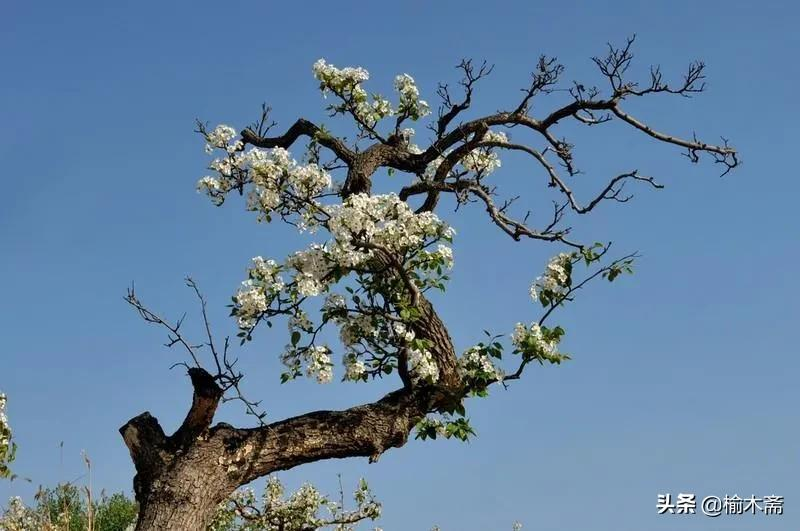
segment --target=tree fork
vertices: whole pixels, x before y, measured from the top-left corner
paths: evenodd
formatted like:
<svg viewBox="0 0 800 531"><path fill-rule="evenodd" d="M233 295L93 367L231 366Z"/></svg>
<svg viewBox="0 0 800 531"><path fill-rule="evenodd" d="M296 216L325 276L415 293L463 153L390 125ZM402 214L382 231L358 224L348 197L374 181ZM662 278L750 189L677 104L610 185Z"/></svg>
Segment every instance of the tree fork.
<svg viewBox="0 0 800 531"><path fill-rule="evenodd" d="M156 418L147 411L132 419L119 429L129 450L137 472L134 481L135 496L140 508L137 530L166 529L204 529L209 523L218 504L239 485L227 481L224 472L218 464L218 456L223 455L224 449L218 441L208 437L209 427L222 395L222 390L206 370L192 367L188 372L194 389L192 404L182 424L172 436L167 437Z"/></svg>
<svg viewBox="0 0 800 531"><path fill-rule="evenodd" d="M189 374L194 390L192 404L183 423L173 435L167 437L157 419L147 411L132 419L120 429L137 471L134 481L134 491L140 510L136 531L172 529L204 529L209 523L218 504L225 500L237 487L274 472L325 459L355 457L367 457L373 463L388 449L403 446L414 427L427 413L452 402L457 390L439 386L405 387L390 393L377 401L340 411L316 411L255 428L241 429L222 423L210 426L223 393L210 374L202 368L191 368Z"/></svg>

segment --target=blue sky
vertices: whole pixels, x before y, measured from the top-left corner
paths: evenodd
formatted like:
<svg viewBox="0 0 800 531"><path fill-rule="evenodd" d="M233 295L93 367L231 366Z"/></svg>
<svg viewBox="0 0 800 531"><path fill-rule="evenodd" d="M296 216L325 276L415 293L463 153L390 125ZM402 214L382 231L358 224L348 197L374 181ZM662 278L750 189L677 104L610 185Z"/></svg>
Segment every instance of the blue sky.
<svg viewBox="0 0 800 531"><path fill-rule="evenodd" d="M365 475L386 506L381 525L387 530L431 528L470 531L508 529L516 518L528 529L667 530L675 529L784 530L800 525L798 398L798 240L796 154L798 135L798 9L792 2L406 2L368 6L362 3L143 2L4 2L1 19L0 154L7 197L0 209L0 328L3 338L0 389L10 396L9 413L20 447L16 470L34 483L0 484L0 497L31 494L35 485L73 479L82 473L80 451L85 449L94 462L93 484L130 492L132 465L116 429L132 416L149 409L170 430L181 420L191 395L185 376L167 368L181 357L162 348L163 334L139 321L121 298L132 280L146 303L173 317L196 308L181 278L190 273L208 295L219 330L232 330L224 308L251 255L280 256L304 245L283 228L258 226L237 201L217 210L193 190L207 162L193 124L194 118L242 126L254 120L262 102L269 103L282 128L299 116L326 119L310 66L320 56L338 65L362 65L370 70L375 87L386 93L395 74L409 72L432 103L437 81L457 81L454 65L464 56L496 63L495 73L476 93L476 113L512 106L540 52L557 56L567 67L564 79L600 84L589 58L636 32L637 74L654 62L675 75L693 58L708 62L708 91L696 99L658 98L632 104L631 110L666 132L716 139L723 134L740 150L745 164L721 180L713 164L690 165L679 152L614 125L590 130L564 129L575 141L577 162L586 173L575 186L586 195L611 174L636 168L660 178L666 190L640 189L630 204L606 204L575 226L585 240L612 240L619 251L639 250L643 255L636 274L612 286L597 284L556 317L569 333L563 345L575 358L561 367L538 367L509 389L469 404L470 416L479 436L469 443L414 441L370 466L362 459L308 465L281 475L292 486L308 479L335 493L337 472L349 486ZM460 349L480 340L480 330L511 331L515 322L537 317L526 288L557 248L513 242L490 225L478 207L445 216L457 227L456 265L449 293L436 302ZM340 408L379 397L387 386L278 384L278 354L286 338L264 333L241 357L248 371L246 390L263 401L271 420L313 409ZM786 496L784 517L656 516L656 495L665 492ZM498 185L521 190L535 203L544 191L542 176L523 159L509 158L496 176ZM233 404L218 417L237 424L247 421Z"/></svg>

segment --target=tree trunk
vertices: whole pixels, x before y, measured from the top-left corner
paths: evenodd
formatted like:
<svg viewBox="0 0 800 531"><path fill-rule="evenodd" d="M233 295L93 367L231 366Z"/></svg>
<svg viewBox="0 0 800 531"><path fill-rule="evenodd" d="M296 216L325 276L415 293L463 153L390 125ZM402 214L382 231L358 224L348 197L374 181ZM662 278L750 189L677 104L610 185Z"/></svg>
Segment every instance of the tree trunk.
<svg viewBox="0 0 800 531"><path fill-rule="evenodd" d="M427 300L421 296L419 302L425 325L414 325L417 335L431 340L440 376L437 385L406 385L376 401L340 411L316 411L250 429L236 428L225 423L211 424L223 393L212 375L201 368L192 368L188 371L194 390L192 404L183 423L173 435L167 436L155 417L146 412L132 419L120 429L136 469L134 491L140 507L136 531L204 531L212 520L216 509L237 488L257 478L308 463L331 458L366 457L375 462L387 449L403 446L416 423L429 412L447 409L464 397L456 369L456 356L447 330Z"/></svg>
<svg viewBox="0 0 800 531"><path fill-rule="evenodd" d="M144 495L136 494L140 504L136 531L175 530L205 530L211 522L218 505L235 489L228 487L226 482L197 470L193 466L182 465L166 471L163 477L152 482Z"/></svg>
<svg viewBox="0 0 800 531"><path fill-rule="evenodd" d="M224 459L226 438L210 438L208 429L222 394L212 376L200 368L191 368L189 373L194 389L192 406L180 428L170 437L166 436L157 420L146 412L132 419L120 429L137 471L134 481L134 490L140 508L136 531L167 530L205 530L213 517L216 507L239 485L228 480L229 463Z"/></svg>

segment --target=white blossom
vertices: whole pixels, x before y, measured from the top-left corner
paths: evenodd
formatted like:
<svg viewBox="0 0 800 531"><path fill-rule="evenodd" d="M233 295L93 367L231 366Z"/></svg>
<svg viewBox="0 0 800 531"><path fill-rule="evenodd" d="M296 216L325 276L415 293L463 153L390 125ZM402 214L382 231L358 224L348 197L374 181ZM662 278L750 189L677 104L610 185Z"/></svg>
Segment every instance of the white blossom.
<svg viewBox="0 0 800 531"><path fill-rule="evenodd" d="M301 330L306 332L310 332L313 328L313 324L306 313L302 310L298 309L290 318L288 324L290 331L295 330Z"/></svg>
<svg viewBox="0 0 800 531"><path fill-rule="evenodd" d="M353 355L346 355L344 359L345 373L344 379L352 381L360 381L367 370L365 363Z"/></svg>
<svg viewBox="0 0 800 531"><path fill-rule="evenodd" d="M492 142L505 144L508 143L508 138L505 132L501 131L496 131L488 130L480 141L485 142Z"/></svg>
<svg viewBox="0 0 800 531"><path fill-rule="evenodd" d="M523 323L517 323L511 337L512 343L519 352L531 357L554 362L559 362L568 357L558 352L558 347L559 339L556 337L546 338L543 329L539 324L534 322L527 326Z"/></svg>
<svg viewBox="0 0 800 531"><path fill-rule="evenodd" d="M418 432L425 431L431 429L439 435L446 436L446 427L442 420L438 418L428 416L419 421L415 427Z"/></svg>
<svg viewBox="0 0 800 531"><path fill-rule="evenodd" d="M315 163L298 164L286 149L278 147L270 149L252 148L246 152L242 152L242 146L235 146L225 157L214 159L209 165L209 169L217 172L218 176L207 176L200 179L197 185L198 191L209 196L216 205L222 204L227 193L235 188L240 189L247 184L251 185L247 197L247 209L257 213L260 221L269 220L272 214L279 209L282 214L295 213L301 215L301 221L304 226L315 226L317 222L313 215L319 208L317 197L332 186L332 179L329 173Z"/></svg>
<svg viewBox="0 0 800 531"><path fill-rule="evenodd" d="M423 181L430 181L435 177L440 165L444 162L444 156L439 156L429 163L426 167L422 176Z"/></svg>
<svg viewBox="0 0 800 531"><path fill-rule="evenodd" d="M312 68L315 78L320 82L320 89L324 96L330 91L342 99L344 103L332 107L336 112L341 113L347 111L351 112L362 125L371 128L379 121L385 117L393 115L394 111L389 101L375 94L370 103L367 91L360 85L369 79L369 73L361 67L354 67L338 68L322 59L318 59L314 64Z"/></svg>
<svg viewBox="0 0 800 531"><path fill-rule="evenodd" d="M406 327L405 323L399 322L394 322L393 325L393 329L396 335L404 342L409 343L414 340L415 336L414 331Z"/></svg>
<svg viewBox="0 0 800 531"><path fill-rule="evenodd" d="M461 159L460 163L466 170L485 175L491 173L501 166L501 161L495 152L486 148L476 148L469 152Z"/></svg>
<svg viewBox="0 0 800 531"><path fill-rule="evenodd" d="M413 348L408 351L409 368L413 379L416 381L422 380L431 383L437 383L439 376L439 371L435 361L431 352L427 350L413 349Z"/></svg>
<svg viewBox="0 0 800 531"><path fill-rule="evenodd" d="M315 377L318 383L327 383L331 382L333 377L331 357L330 356L330 349L326 346L312 346L302 351L302 356L306 362L306 376L311 377Z"/></svg>
<svg viewBox="0 0 800 531"><path fill-rule="evenodd" d="M352 88L369 79L369 75L368 71L360 67L348 67L340 69L331 64L326 63L325 59L319 59L313 64L312 69L315 78L320 81L320 89L324 92L331 90L339 92L347 90L352 90Z"/></svg>
<svg viewBox="0 0 800 531"><path fill-rule="evenodd" d="M431 212L414 213L406 202L401 200L396 194L387 194L371 196L364 194L356 194L347 198L343 204L330 207L328 211L331 216L327 226L336 240L337 248L331 251L340 256L340 262L344 265L353 260L358 264L372 253L355 248L354 242L373 244L397 253L403 253L412 249L421 248L426 240L450 237L452 233L447 225Z"/></svg>
<svg viewBox="0 0 800 531"><path fill-rule="evenodd" d="M352 346L359 342L360 338L373 337L377 336L377 330L374 324L372 316L361 314L350 315L340 321L340 339L345 346Z"/></svg>
<svg viewBox="0 0 800 531"><path fill-rule="evenodd" d="M420 249L428 242L443 238L451 239L455 232L431 212L414 213L406 203L393 194L379 195L356 194L349 197L340 205L333 205L326 208L329 218L325 223L333 238L325 244L312 244L308 249L297 252L287 260L286 265L296 271L294 280L299 293L304 296L316 296L325 291L332 280L331 271L336 267L351 269L359 266L370 260L376 247L401 256L412 250ZM444 245L440 245L436 251L447 262L452 261L452 252Z"/></svg>
<svg viewBox="0 0 800 531"><path fill-rule="evenodd" d="M407 74L396 75L394 85L399 94L400 103L399 104L398 113L408 115L412 120L416 120L429 114L431 109L426 101L419 99L419 91L413 78Z"/></svg>
<svg viewBox="0 0 800 531"><path fill-rule="evenodd" d="M7 508L0 519L0 529L7 531L32 531L42 529L44 523L38 514L33 509L26 507L20 496L14 496L9 499Z"/></svg>
<svg viewBox="0 0 800 531"><path fill-rule="evenodd" d="M341 294L331 293L327 295L322 307L323 312L335 312L340 311L346 308L346 300Z"/></svg>
<svg viewBox="0 0 800 531"><path fill-rule="evenodd" d="M259 316L266 311L270 303L281 291L284 287L284 282L280 275L281 268L274 260L265 260L262 256L257 256L252 259L252 264L248 271L248 279L243 281L237 293L234 297L235 308L240 328L245 329L252 328Z"/></svg>
<svg viewBox="0 0 800 531"><path fill-rule="evenodd" d="M219 205L224 201L224 196L230 189L230 181L226 179L218 179L211 176L205 176L198 181L197 188L198 192L208 195L214 204Z"/></svg>
<svg viewBox="0 0 800 531"><path fill-rule="evenodd" d="M571 280L570 274L572 264L575 254L571 253L562 253L550 259L543 275L537 277L530 287L529 293L531 298L535 301L551 302L562 296L568 291Z"/></svg>
<svg viewBox="0 0 800 531"><path fill-rule="evenodd" d="M268 301L263 287L254 284L253 280L249 279L242 282L241 286L235 297L239 327L243 329L251 328L255 323L258 316L265 312L268 306Z"/></svg>
<svg viewBox="0 0 800 531"><path fill-rule="evenodd" d="M235 129L225 124L217 125L214 130L206 133L206 144L205 148L207 153L211 153L216 148L228 150L230 140L232 140L237 134Z"/></svg>
<svg viewBox="0 0 800 531"><path fill-rule="evenodd" d="M448 267L452 268L453 266L454 260L452 248L448 246L442 244L438 244L436 254L438 254Z"/></svg>
<svg viewBox="0 0 800 531"><path fill-rule="evenodd" d="M492 361L485 351L476 345L467 350L458 361L458 369L461 377L481 379L489 382L494 381L502 381L505 375L502 369L494 365Z"/></svg>
<svg viewBox="0 0 800 531"><path fill-rule="evenodd" d="M11 474L8 467L9 462L13 460L14 448L14 444L12 441L12 432L6 414L6 408L7 398L5 394L0 393L0 479Z"/></svg>
<svg viewBox="0 0 800 531"><path fill-rule="evenodd" d="M326 288L327 278L331 270L332 263L329 257L329 253L323 245L317 244L312 244L309 248L303 251L298 251L287 260L287 266L297 270L294 279L297 285L297 291L304 296L317 296Z"/></svg>
<svg viewBox="0 0 800 531"><path fill-rule="evenodd" d="M367 265L378 249L394 254L404 267L427 267L425 274L418 277L421 282L439 268L453 266L453 249L438 240L451 240L455 231L430 212L417 214L394 194L378 195L354 194L341 204L324 207L328 218L324 224L332 236L326 243L313 243L306 249L290 255L282 265L260 257L254 258L246 280L235 297L235 311L241 328L250 329L274 302L322 295L344 272ZM339 325L340 338L346 349L345 355L358 357L353 347L364 341L368 344L391 343L392 332L406 346L414 340L414 333L402 323L397 323L391 332L383 318L373 313L349 312L344 296L329 294L322 306L328 320ZM305 373L323 382L331 379L331 370L327 350L304 350L293 343L283 355L284 363L292 369L290 374L300 374L303 360L309 368ZM423 348L411 349L409 364L413 378L433 382L437 381L439 373L431 353ZM293 311L289 323L290 331L311 331L312 323L304 313ZM354 361L346 369L346 379L353 378L367 369ZM293 277L286 285L280 275L284 272ZM426 250L432 244L436 244L435 251Z"/></svg>

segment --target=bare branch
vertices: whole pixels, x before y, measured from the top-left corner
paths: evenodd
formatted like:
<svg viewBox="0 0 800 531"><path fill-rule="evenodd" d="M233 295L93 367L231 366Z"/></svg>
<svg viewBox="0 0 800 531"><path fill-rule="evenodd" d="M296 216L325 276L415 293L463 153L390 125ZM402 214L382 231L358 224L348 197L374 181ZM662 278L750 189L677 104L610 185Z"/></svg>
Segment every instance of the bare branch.
<svg viewBox="0 0 800 531"><path fill-rule="evenodd" d="M257 147L268 148L273 148L277 147L288 148L301 136L306 136L315 140L321 145L331 150L340 159L346 163L350 164L355 160L356 154L339 139L327 133L308 120L300 118L282 135L274 137L264 137L249 128L242 130L241 134L243 142Z"/></svg>
<svg viewBox="0 0 800 531"><path fill-rule="evenodd" d="M524 96L521 102L512 114L527 114L532 98L539 94L546 94L552 91L564 70L563 65L559 64L555 58L549 58L543 55L539 59L536 70L531 75L532 80L530 85L527 89L523 89Z"/></svg>
<svg viewBox="0 0 800 531"><path fill-rule="evenodd" d="M174 325L170 324L166 321L145 307L136 296L133 284L128 290L125 299L128 303L136 309L139 314L146 322L162 326L169 331L168 338L169 342L164 345L169 348L179 343L188 352L196 367L201 366L198 360L196 352L202 345L194 345L188 342L180 333L180 329L185 315L178 320Z"/></svg>
<svg viewBox="0 0 800 531"><path fill-rule="evenodd" d="M464 88L464 98L459 102L453 102L446 84L440 84L437 90L437 94L443 101L443 106L439 110L439 118L437 122L435 130L437 137L441 137L454 118L471 106L474 85L483 78L491 74L494 66L488 66L485 60L476 71L471 59L462 61L457 67L464 72L464 77L458 82Z"/></svg>

